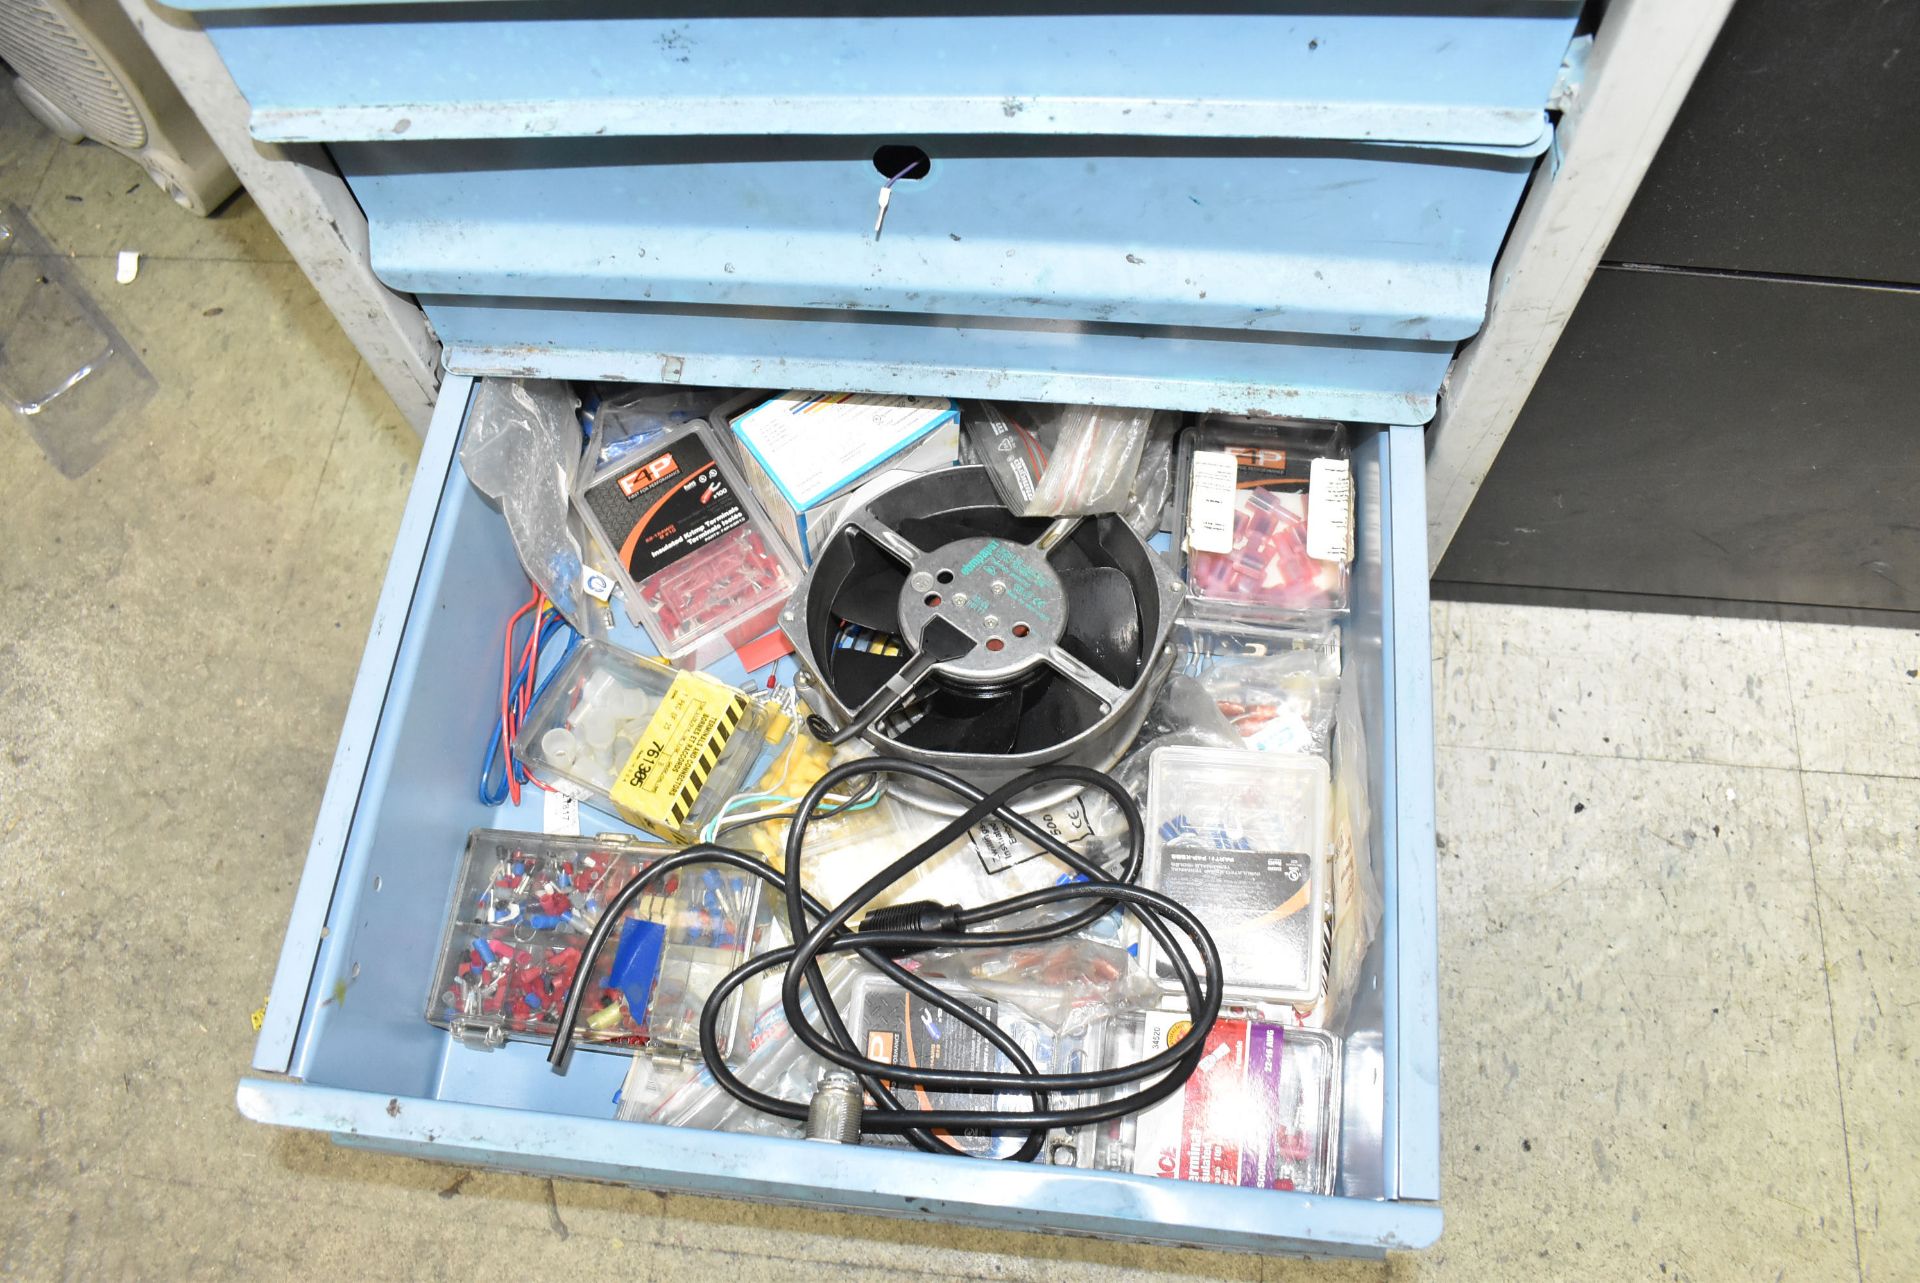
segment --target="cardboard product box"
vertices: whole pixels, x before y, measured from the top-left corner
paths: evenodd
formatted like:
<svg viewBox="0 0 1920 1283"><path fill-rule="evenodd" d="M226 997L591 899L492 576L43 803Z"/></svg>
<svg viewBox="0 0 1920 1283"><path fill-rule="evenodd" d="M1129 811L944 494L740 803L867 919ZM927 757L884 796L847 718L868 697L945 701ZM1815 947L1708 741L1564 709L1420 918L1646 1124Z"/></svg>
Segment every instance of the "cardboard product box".
<svg viewBox="0 0 1920 1283"><path fill-rule="evenodd" d="M796 391L781 394L733 417L727 426L739 456L745 480L776 528L807 566L842 514L864 492L873 492L908 476L952 465L958 457L959 413L957 405L947 398Z"/></svg>

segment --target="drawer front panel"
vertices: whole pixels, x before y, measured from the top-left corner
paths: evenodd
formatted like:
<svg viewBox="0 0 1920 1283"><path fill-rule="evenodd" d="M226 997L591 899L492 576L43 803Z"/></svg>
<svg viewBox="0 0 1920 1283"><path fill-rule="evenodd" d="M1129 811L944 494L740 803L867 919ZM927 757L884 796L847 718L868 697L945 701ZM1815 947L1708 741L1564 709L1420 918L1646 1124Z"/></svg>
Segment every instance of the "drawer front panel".
<svg viewBox="0 0 1920 1283"><path fill-rule="evenodd" d="M556 1121L543 1116L251 1079L238 1089L240 1112L263 1123L327 1130L343 1145L443 1163L796 1206L949 1221L983 1228L1080 1234L1112 1239L1271 1253L1369 1258L1429 1246L1441 1235L1442 1211L1432 1204L1296 1196L1214 1185L1007 1163L979 1163L956 1182L951 1159L902 1151L705 1132L596 1120Z"/></svg>
<svg viewBox="0 0 1920 1283"><path fill-rule="evenodd" d="M959 14L951 4L766 4L734 17L724 7L561 3L287 4L193 2L254 109L255 136L275 141L713 134L972 133L1332 138L1528 145L1540 134L1539 114L1580 10L1573 0L1392 6L1208 5L1204 13L1164 4L997 3Z"/></svg>
<svg viewBox="0 0 1920 1283"><path fill-rule="evenodd" d="M872 140L809 140L807 150L744 140L571 140L536 143L346 144L334 150L370 219L374 267L391 286L420 295L458 372L518 372L550 359L570 375L911 392L934 381L960 395L1282 413L1403 424L1429 420L1452 347L1482 323L1491 263L1534 158L1524 151L1358 144L949 139L924 180L897 183L879 239L871 232L879 189Z"/></svg>
<svg viewBox="0 0 1920 1283"><path fill-rule="evenodd" d="M930 323L924 318L816 310L678 309L636 304L565 304L528 300L428 295L421 300L448 345L444 360L457 373L526 375L539 371L573 378L906 393L937 387L952 396L1274 414L1378 423L1423 423L1430 419L1454 345L1349 339L962 318Z"/></svg>
<svg viewBox="0 0 1920 1283"><path fill-rule="evenodd" d="M999 317L1423 341L1464 339L1480 327L1492 261L1533 162L1532 153L1358 144L1279 144L965 138L944 140L931 153L929 177L896 183L877 239L876 140L808 140L805 145L741 140L635 140L339 145L334 153L370 220L375 271L392 287L414 293Z"/></svg>

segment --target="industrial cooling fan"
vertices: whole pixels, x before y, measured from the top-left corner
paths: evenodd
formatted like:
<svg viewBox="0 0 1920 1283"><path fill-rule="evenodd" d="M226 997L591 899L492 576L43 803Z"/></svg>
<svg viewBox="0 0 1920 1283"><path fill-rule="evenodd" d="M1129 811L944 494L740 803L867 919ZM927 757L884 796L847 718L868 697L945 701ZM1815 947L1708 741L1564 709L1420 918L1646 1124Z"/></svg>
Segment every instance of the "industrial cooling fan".
<svg viewBox="0 0 1920 1283"><path fill-rule="evenodd" d="M937 764L987 789L1044 763L1110 766L1135 736L1165 669L1166 643L1184 588L1120 517L1021 518L1002 505L984 467L959 467L908 479L850 511L794 595L781 623L807 670L806 695L820 718L815 728L839 743L861 734L881 752Z"/></svg>

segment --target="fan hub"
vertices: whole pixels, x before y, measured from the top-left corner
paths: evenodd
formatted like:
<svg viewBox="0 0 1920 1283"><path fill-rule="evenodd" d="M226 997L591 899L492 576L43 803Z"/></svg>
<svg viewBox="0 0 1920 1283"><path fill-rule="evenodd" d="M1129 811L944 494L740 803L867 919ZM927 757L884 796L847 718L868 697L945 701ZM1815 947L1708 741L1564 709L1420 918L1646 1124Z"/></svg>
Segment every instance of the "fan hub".
<svg viewBox="0 0 1920 1283"><path fill-rule="evenodd" d="M1026 544L998 538L972 537L954 541L923 555L911 568L900 596L900 629L911 646L918 650L926 624L936 616L949 622L976 643L966 655L935 665L935 671L968 683L989 684L1020 676L1038 667L1063 635L1068 607L1062 582L1043 553Z"/></svg>

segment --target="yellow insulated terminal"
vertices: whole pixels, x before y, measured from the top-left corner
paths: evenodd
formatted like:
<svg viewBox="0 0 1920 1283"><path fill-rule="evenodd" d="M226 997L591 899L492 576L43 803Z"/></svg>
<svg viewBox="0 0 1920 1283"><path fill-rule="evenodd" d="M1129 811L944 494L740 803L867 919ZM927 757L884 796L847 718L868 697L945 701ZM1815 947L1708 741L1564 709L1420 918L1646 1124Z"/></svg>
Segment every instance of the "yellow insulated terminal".
<svg viewBox="0 0 1920 1283"><path fill-rule="evenodd" d="M617 997L614 1001L600 1008L587 1018L586 1023L590 1030L601 1032L620 1028L624 1017L624 1002Z"/></svg>
<svg viewBox="0 0 1920 1283"><path fill-rule="evenodd" d="M783 751L776 755L755 786L755 791L785 797L803 797L833 763L835 750L799 729ZM787 826L783 824L761 824L745 832L754 849L777 868L783 868L785 838Z"/></svg>

